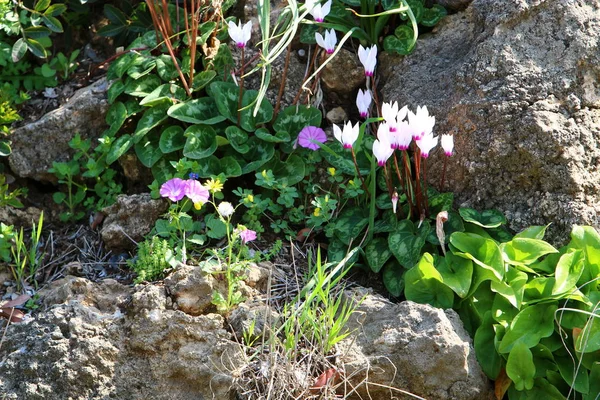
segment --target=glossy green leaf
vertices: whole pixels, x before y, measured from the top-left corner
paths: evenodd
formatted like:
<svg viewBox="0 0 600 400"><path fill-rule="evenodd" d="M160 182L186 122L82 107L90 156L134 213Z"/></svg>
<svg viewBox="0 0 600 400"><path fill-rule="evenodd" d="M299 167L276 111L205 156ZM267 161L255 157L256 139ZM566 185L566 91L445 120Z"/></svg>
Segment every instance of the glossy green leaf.
<svg viewBox="0 0 600 400"><path fill-rule="evenodd" d="M132 137L128 134L124 134L126 135L121 136L114 141L111 146L110 150L107 155L106 161L108 166L117 160L131 148L134 144Z"/></svg>
<svg viewBox="0 0 600 400"><path fill-rule="evenodd" d="M425 239L429 233L430 227L427 221L423 223L422 227L417 229L410 220L403 220L398 223L396 230L389 235L388 240L389 247L396 258L401 265L406 268L411 268L418 262L421 257L421 250L425 243Z"/></svg>
<svg viewBox="0 0 600 400"><path fill-rule="evenodd" d="M524 292L524 288L528 279L528 275L524 272L518 270L518 269L509 266L507 270L503 281L491 281L491 290L506 298L515 308L520 309L522 303Z"/></svg>
<svg viewBox="0 0 600 400"><path fill-rule="evenodd" d="M165 121L168 117L167 112L168 107L168 103L167 105L161 105L150 108L146 110L138 122L133 138L134 142L137 143L151 130L155 128Z"/></svg>
<svg viewBox="0 0 600 400"><path fill-rule="evenodd" d="M275 143L290 142L290 137L288 133L283 131L279 131L273 136L267 129L261 128L255 131L255 135L260 139L268 142Z"/></svg>
<svg viewBox="0 0 600 400"><path fill-rule="evenodd" d="M193 79L192 87L192 91L198 91L202 89L210 83L216 76L216 72L213 70L205 70L195 75Z"/></svg>
<svg viewBox="0 0 600 400"><path fill-rule="evenodd" d="M335 236L345 244L350 244L351 241L355 242L364 231L368 224L368 212L365 208L351 207L347 207L339 215L335 223Z"/></svg>
<svg viewBox="0 0 600 400"><path fill-rule="evenodd" d="M316 44L315 34L319 29L319 25L317 24L303 24L300 31L300 35L299 39L301 43L306 44L313 45L311 44Z"/></svg>
<svg viewBox="0 0 600 400"><path fill-rule="evenodd" d="M578 392L584 394L589 394L589 378L587 369L582 366L577 364L577 361L574 362L572 358L568 356L560 357L562 356L555 356L555 360L562 377L567 384Z"/></svg>
<svg viewBox="0 0 600 400"><path fill-rule="evenodd" d="M170 55L163 54L156 58L156 65L157 73L163 81L169 82L178 78L179 76L176 66L172 59Z"/></svg>
<svg viewBox="0 0 600 400"><path fill-rule="evenodd" d="M225 130L226 136L230 144L237 152L241 154L247 154L250 150L250 145L247 143L249 138L248 133L236 126L230 124Z"/></svg>
<svg viewBox="0 0 600 400"><path fill-rule="evenodd" d="M287 107L280 111L273 125L273 130L276 132L283 131L288 133L292 139L295 139L299 132L306 126L320 126L322 117L321 113L317 108L301 106L298 107L293 105Z"/></svg>
<svg viewBox="0 0 600 400"><path fill-rule="evenodd" d="M59 3L60 4L54 4L47 8L44 12L45 15L56 17L61 15L61 14L67 10L67 6Z"/></svg>
<svg viewBox="0 0 600 400"><path fill-rule="evenodd" d="M389 35L384 38L383 45L385 51L391 53L395 52L401 55L407 55L411 53L414 49L414 32L411 25L401 25L396 28L394 35Z"/></svg>
<svg viewBox="0 0 600 400"><path fill-rule="evenodd" d="M447 11L442 5L438 4L434 4L431 8L425 8L420 22L424 26L431 27L436 25L443 17L447 15Z"/></svg>
<svg viewBox="0 0 600 400"><path fill-rule="evenodd" d="M555 277L556 281L552 290L553 295L573 292L576 287L577 283L583 273L584 265L584 255L582 250L575 250L577 251L572 251L561 256L556 266Z"/></svg>
<svg viewBox="0 0 600 400"><path fill-rule="evenodd" d="M451 288L459 297L464 298L467 296L471 284L473 272L473 263L471 260L460 257L448 252L445 257L439 257L436 259L435 266L442 277L444 284Z"/></svg>
<svg viewBox="0 0 600 400"><path fill-rule="evenodd" d="M587 320L585 325L577 338L575 342L575 347L576 351L583 353L587 353L594 352L600 350L600 315L598 312L593 316L587 316Z"/></svg>
<svg viewBox="0 0 600 400"><path fill-rule="evenodd" d="M498 349L500 353L509 353L516 344L522 342L525 346L530 348L538 344L541 338L550 336L554 330L554 313L558 308L555 303L546 303L527 307L521 310L514 319L502 340Z"/></svg>
<svg viewBox="0 0 600 400"><path fill-rule="evenodd" d="M531 226L518 233L514 236L515 240L517 238L525 238L543 240L546 231L549 226L550 225L546 225L544 226Z"/></svg>
<svg viewBox="0 0 600 400"><path fill-rule="evenodd" d="M473 339L473 344L477 359L484 372L490 379L495 380L498 376L502 367L502 359L496 350L495 344L496 340L496 329L503 329L494 323L491 313L489 311L484 314L482 325L477 330Z"/></svg>
<svg viewBox="0 0 600 400"><path fill-rule="evenodd" d="M405 0L409 7L410 7L413 14L415 18L417 23L420 23L425 9L423 0ZM403 15L402 18L404 20L408 19L408 15Z"/></svg>
<svg viewBox="0 0 600 400"><path fill-rule="evenodd" d="M585 259L584 271L582 274L580 282L582 284L590 281L600 276L600 235L592 226L574 226L571 233L571 246L584 251Z"/></svg>
<svg viewBox="0 0 600 400"><path fill-rule="evenodd" d="M125 106L122 102L115 102L109 109L106 115L105 119L110 128L103 133L106 135L111 136L117 133L127 118L127 110Z"/></svg>
<svg viewBox="0 0 600 400"><path fill-rule="evenodd" d="M191 125L184 133L187 139L183 151L184 156L193 159L200 159L205 158L213 154L217 148L216 134L213 128L207 125Z"/></svg>
<svg viewBox="0 0 600 400"><path fill-rule="evenodd" d="M407 300L429 304L435 307L446 309L452 307L454 300L454 293L448 286L443 283L443 279L441 275L434 266L433 262L433 258L429 253L425 253L421 258L417 265L408 270L405 274L405 296Z"/></svg>
<svg viewBox="0 0 600 400"><path fill-rule="evenodd" d="M429 204L429 214L434 220L438 213L442 211L450 211L452 207L454 200L454 193L439 193L432 196L430 196L428 200Z"/></svg>
<svg viewBox="0 0 600 400"><path fill-rule="evenodd" d="M508 328L518 313L520 309L515 308L509 301L506 297L497 295L495 295L492 306L492 316L494 320L505 328Z"/></svg>
<svg viewBox="0 0 600 400"><path fill-rule="evenodd" d="M31 52L33 54L37 57L41 58L45 58L48 56L48 52L40 42L36 40L28 38L25 39L28 48Z"/></svg>
<svg viewBox="0 0 600 400"><path fill-rule="evenodd" d="M108 4L104 4L104 13L107 18L111 22L116 25L125 26L127 25L127 18L125 14L115 6Z"/></svg>
<svg viewBox="0 0 600 400"><path fill-rule="evenodd" d="M390 250L386 238L379 237L375 238L368 243L364 250L366 259L369 266L373 272L378 273L382 269L385 264L392 256L392 254Z"/></svg>
<svg viewBox="0 0 600 400"><path fill-rule="evenodd" d="M36 39L47 37L53 32L48 28L44 26L31 26L26 28L25 28L23 32L25 37L29 38ZM24 44L24 39L21 38L21 43Z"/></svg>
<svg viewBox="0 0 600 400"><path fill-rule="evenodd" d="M460 208L459 211L460 214L464 220L480 226L486 228L494 228L506 223L506 219L504 215L500 212L496 210L485 210L481 213L474 209L468 208Z"/></svg>
<svg viewBox="0 0 600 400"><path fill-rule="evenodd" d="M224 237L227 232L227 228L226 224L213 214L208 214L205 218L205 222L207 230L207 236L214 239L220 239Z"/></svg>
<svg viewBox="0 0 600 400"><path fill-rule="evenodd" d="M58 33L62 33L64 30L61 22L56 18L50 15L42 15L41 18L44 24L53 32Z"/></svg>
<svg viewBox="0 0 600 400"><path fill-rule="evenodd" d="M522 238L514 238L513 240L501 244L500 247L502 251L504 261L513 265L529 265L533 263L543 256L549 254L559 252L555 248L546 242L538 239Z"/></svg>
<svg viewBox="0 0 600 400"><path fill-rule="evenodd" d="M107 97L109 104L112 104L117 98L120 95L124 92L125 86L123 82L119 80L120 81L115 81L112 83L107 91Z"/></svg>
<svg viewBox="0 0 600 400"><path fill-rule="evenodd" d="M34 6L34 10L38 12L42 12L48 8L51 2L51 0L37 0Z"/></svg>
<svg viewBox="0 0 600 400"><path fill-rule="evenodd" d="M257 127L271 121L273 117L273 107L269 101L265 98L262 99L256 116L254 116L254 103L258 95L258 91L254 90L248 90L244 92L242 104L243 109L241 112L240 124L242 128L250 132L255 131ZM236 115L236 122L237 120L237 113Z"/></svg>
<svg viewBox="0 0 600 400"><path fill-rule="evenodd" d="M148 107L152 107L161 104L168 104L169 106L176 102L185 100L186 96L185 90L177 85L173 84L164 84L159 86L141 100L140 105Z"/></svg>
<svg viewBox="0 0 600 400"><path fill-rule="evenodd" d="M138 159L145 167L151 168L163 155L162 151L159 147L159 137L157 133L150 133L142 138L139 142L135 144L134 148Z"/></svg>
<svg viewBox="0 0 600 400"><path fill-rule="evenodd" d="M242 166L242 173L245 174L255 171L265 165L268 161L272 159L275 152L273 144L266 142L254 137L250 137L247 143L250 149L250 150L243 155L247 163Z"/></svg>
<svg viewBox="0 0 600 400"><path fill-rule="evenodd" d="M397 262L391 261L384 266L382 274L382 278L384 285L388 291L392 296L399 297L403 294L405 286L405 282L404 277L406 270L400 266Z"/></svg>
<svg viewBox="0 0 600 400"><path fill-rule="evenodd" d="M483 269L487 270L493 274L493 280L499 281L502 280L504 273L504 265L501 252L498 246L493 240L484 238L478 235L470 233L456 232L450 236L450 244L457 250L452 252L459 256L470 259Z"/></svg>
<svg viewBox="0 0 600 400"><path fill-rule="evenodd" d="M7 141L3 140L0 140L0 156L7 157L11 154L12 151L10 145Z"/></svg>
<svg viewBox="0 0 600 400"><path fill-rule="evenodd" d="M225 120L224 116L220 114L216 104L212 98L206 97L192 100L183 103L179 103L171 106L167 112L169 116L181 121L190 123L212 125Z"/></svg>
<svg viewBox="0 0 600 400"><path fill-rule="evenodd" d="M213 98L217 108L221 115L228 119L232 122L237 123L239 92L239 87L233 83L219 81L210 83L210 92Z"/></svg>
<svg viewBox="0 0 600 400"><path fill-rule="evenodd" d="M522 342L518 342L512 348L508 356L506 368L506 372L508 376L513 382L517 390L528 390L532 389L534 385L535 367L533 360L533 356L527 345Z"/></svg>
<svg viewBox="0 0 600 400"><path fill-rule="evenodd" d="M183 128L181 126L173 125L164 129L161 134L159 142L159 147L163 154L170 153L179 150L183 149L186 141Z"/></svg>
<svg viewBox="0 0 600 400"><path fill-rule="evenodd" d="M27 44L23 38L19 38L14 44L11 51L11 58L14 63L17 63L25 54L27 50Z"/></svg>
<svg viewBox="0 0 600 400"><path fill-rule="evenodd" d="M596 395L600 393L600 362L595 362L591 367L590 371L589 380L590 383L588 395L587 396L583 396L583 400L598 400Z"/></svg>
<svg viewBox="0 0 600 400"><path fill-rule="evenodd" d="M237 177L242 175L242 169L237 160L230 156L226 156L219 159L220 164L220 170L219 174L223 174L228 178L233 177Z"/></svg>
<svg viewBox="0 0 600 400"><path fill-rule="evenodd" d="M149 75L143 77L139 79L133 79L128 82L125 86L124 93L128 94L135 97L145 97L151 94L155 89L161 85L161 81L157 76L153 75Z"/></svg>

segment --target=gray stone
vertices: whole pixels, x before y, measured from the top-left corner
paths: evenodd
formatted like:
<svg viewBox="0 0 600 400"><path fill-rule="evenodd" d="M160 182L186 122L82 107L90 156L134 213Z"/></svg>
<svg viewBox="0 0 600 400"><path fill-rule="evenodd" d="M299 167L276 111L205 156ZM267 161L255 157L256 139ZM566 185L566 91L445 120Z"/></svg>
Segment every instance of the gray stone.
<svg viewBox="0 0 600 400"><path fill-rule="evenodd" d="M381 73L385 82L382 92L384 101L396 100L414 109L418 105L427 105L436 118L435 133L455 133L456 155L449 160L445 189L454 192L460 204L481 209L497 208L506 213L513 229L519 230L531 224L539 225L551 223L549 239L565 239L573 224L589 224L599 227L598 213L600 209L600 171L597 160L600 156L600 63L600 1L476 0L465 11L444 18L434 32L420 37L415 52L407 57L381 56ZM438 179L441 168L440 158L433 156L428 176Z"/></svg>
<svg viewBox="0 0 600 400"><path fill-rule="evenodd" d="M459 10L463 10L474 0L435 0L435 3L439 4L443 6L448 10L452 10L454 11Z"/></svg>
<svg viewBox="0 0 600 400"><path fill-rule="evenodd" d="M393 304L378 296L368 295L347 324L347 328L356 332L339 343L340 360L344 365L346 373L357 392L352 398L402 398L401 393L384 387L388 386L406 391L428 399L445 400L482 400L491 399L493 394L490 383L477 362L471 341L458 316L453 310L444 310L408 301L398 304Z"/></svg>
<svg viewBox="0 0 600 400"><path fill-rule="evenodd" d="M354 53L342 48L332 60L323 68L321 76L321 81L331 101L337 104L355 104L357 90L365 84L364 68L358 59L358 56Z"/></svg>
<svg viewBox="0 0 600 400"><path fill-rule="evenodd" d="M102 210L106 216L100 234L107 248L112 250L133 249L137 246L135 242L143 241L145 235L149 233L158 218L168 210L168 203L162 200L152 200L150 194L145 193L130 196L124 195L118 196L116 203Z"/></svg>
<svg viewBox="0 0 600 400"><path fill-rule="evenodd" d="M345 110L341 107L336 107L327 112L326 117L328 121L334 124L343 124L347 119L347 115Z"/></svg>
<svg viewBox="0 0 600 400"><path fill-rule="evenodd" d="M48 113L37 121L18 128L11 134L12 152L8 159L11 170L21 178L31 178L39 181L55 183L57 180L55 176L47 172L54 161L61 162L69 160L74 153L67 143L78 133L84 139L97 139L106 128L105 116L108 108L106 97L107 81L103 78L89 86L78 90L68 102L59 108Z"/></svg>
<svg viewBox="0 0 600 400"><path fill-rule="evenodd" d="M185 313L193 316L202 314L208 311L214 311L215 307L212 303L212 297L215 278L207 274L198 266L180 265L174 273L167 277L164 281L166 290L170 295L176 305L177 309Z"/></svg>

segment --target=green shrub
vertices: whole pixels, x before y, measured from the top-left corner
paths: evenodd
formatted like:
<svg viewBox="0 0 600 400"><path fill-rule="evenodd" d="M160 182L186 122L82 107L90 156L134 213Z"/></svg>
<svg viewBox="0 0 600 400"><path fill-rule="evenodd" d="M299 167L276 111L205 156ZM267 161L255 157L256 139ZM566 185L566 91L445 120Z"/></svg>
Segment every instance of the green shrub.
<svg viewBox="0 0 600 400"><path fill-rule="evenodd" d="M168 242L156 236L154 236L151 240L147 240L139 244L137 258L133 261L128 262L129 266L138 274L134 281L136 284L144 281L154 281L162 278L166 269L170 267L169 263L167 261L167 255L170 251Z"/></svg>

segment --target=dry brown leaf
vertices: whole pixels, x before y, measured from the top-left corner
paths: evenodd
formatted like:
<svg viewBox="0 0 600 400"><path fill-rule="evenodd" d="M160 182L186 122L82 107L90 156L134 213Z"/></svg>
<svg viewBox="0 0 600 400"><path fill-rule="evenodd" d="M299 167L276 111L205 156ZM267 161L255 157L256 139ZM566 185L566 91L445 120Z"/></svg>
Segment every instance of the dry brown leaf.
<svg viewBox="0 0 600 400"><path fill-rule="evenodd" d="M510 386L512 382L510 378L506 375L505 369L502 369L499 374L495 381L495 396L496 400L502 400L506 392Z"/></svg>

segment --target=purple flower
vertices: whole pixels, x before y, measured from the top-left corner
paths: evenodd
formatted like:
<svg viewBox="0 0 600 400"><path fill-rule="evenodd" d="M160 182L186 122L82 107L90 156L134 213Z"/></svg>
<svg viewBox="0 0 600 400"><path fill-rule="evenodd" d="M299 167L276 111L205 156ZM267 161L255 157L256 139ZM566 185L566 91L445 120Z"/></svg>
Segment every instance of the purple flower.
<svg viewBox="0 0 600 400"><path fill-rule="evenodd" d="M307 126L301 130L298 136L298 144L301 146L315 151L319 149L319 145L315 142L323 143L326 142L327 138L325 132L321 128L313 126Z"/></svg>
<svg viewBox="0 0 600 400"><path fill-rule="evenodd" d="M195 179L195 180L199 179L199 175L198 174L194 172L190 172L188 176L189 176L189 179Z"/></svg>
<svg viewBox="0 0 600 400"><path fill-rule="evenodd" d="M185 181L179 178L173 178L163 183L160 189L160 195L163 197L168 197L171 201L175 202L180 200L184 197L185 193L184 193L186 185Z"/></svg>
<svg viewBox="0 0 600 400"><path fill-rule="evenodd" d="M255 240L257 236L255 231L246 228L240 231L239 234L243 244Z"/></svg>
<svg viewBox="0 0 600 400"><path fill-rule="evenodd" d="M190 179L185 182L184 194L195 204L199 203L202 204L209 200L209 191L202 185L196 180Z"/></svg>

